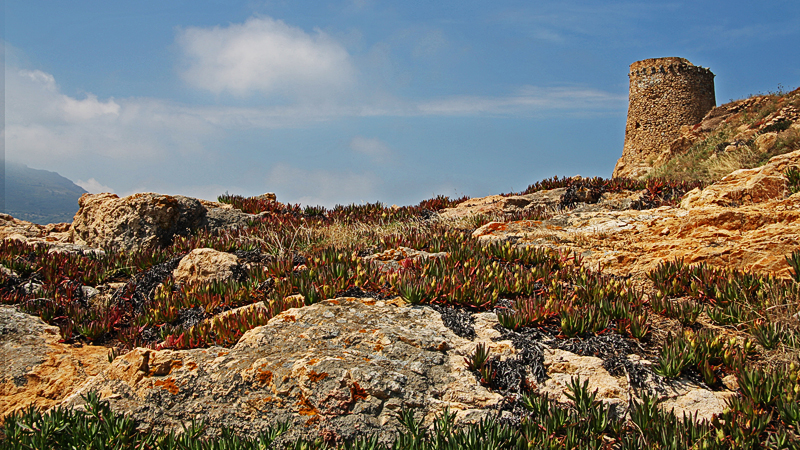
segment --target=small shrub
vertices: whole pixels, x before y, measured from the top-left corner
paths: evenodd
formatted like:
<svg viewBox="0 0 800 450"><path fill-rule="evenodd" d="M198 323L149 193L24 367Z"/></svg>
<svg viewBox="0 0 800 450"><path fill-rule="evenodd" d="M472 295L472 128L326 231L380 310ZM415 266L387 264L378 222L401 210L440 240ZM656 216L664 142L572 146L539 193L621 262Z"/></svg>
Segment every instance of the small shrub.
<svg viewBox="0 0 800 450"><path fill-rule="evenodd" d="M787 186L791 193L795 194L800 191L800 170L798 167L792 166L783 173L787 180Z"/></svg>
<svg viewBox="0 0 800 450"><path fill-rule="evenodd" d="M787 129L792 125L792 121L784 119L778 121L763 128L758 132L761 134L772 132L778 132L783 131Z"/></svg>

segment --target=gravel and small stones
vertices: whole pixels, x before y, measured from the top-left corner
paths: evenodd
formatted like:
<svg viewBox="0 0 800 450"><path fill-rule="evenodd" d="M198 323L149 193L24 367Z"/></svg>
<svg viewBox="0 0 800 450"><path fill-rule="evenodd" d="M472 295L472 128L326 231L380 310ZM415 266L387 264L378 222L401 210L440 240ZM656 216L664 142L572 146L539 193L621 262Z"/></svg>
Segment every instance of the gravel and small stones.
<svg viewBox="0 0 800 450"><path fill-rule="evenodd" d="M4 288L10 292L20 289L23 283L22 279L17 276L13 271L10 272L14 275L7 275L0 283L0 288Z"/></svg>
<svg viewBox="0 0 800 450"><path fill-rule="evenodd" d="M296 267L300 266L305 265L307 264L307 260L305 256L299 254L295 254L292 256L293 262L293 266Z"/></svg>
<svg viewBox="0 0 800 450"><path fill-rule="evenodd" d="M559 206L564 207L569 207L581 203L587 203L592 204L597 202L606 190L606 185L591 182L591 180L579 180L574 182L573 182L567 187L565 192L560 199Z"/></svg>
<svg viewBox="0 0 800 450"><path fill-rule="evenodd" d="M161 334L158 327L152 326L145 326L142 330L139 336L143 344L148 345L146 344L154 345L162 341Z"/></svg>
<svg viewBox="0 0 800 450"><path fill-rule="evenodd" d="M465 309L439 305L428 305L433 309L440 313L444 325L456 334L457 336L472 340L476 338L476 333L474 329L474 319L471 312Z"/></svg>
<svg viewBox="0 0 800 450"><path fill-rule="evenodd" d="M498 325L496 328L501 332L501 336L493 339L496 341L511 340L518 353L517 357L506 360L511 362L511 366L521 366L525 368L526 372L533 376L537 382L542 382L548 378L546 367L544 365L544 348L542 344L549 339L551 335L543 328L528 328L515 332ZM521 393L520 389L524 387L520 385L517 392Z"/></svg>
<svg viewBox="0 0 800 450"><path fill-rule="evenodd" d="M493 340L511 340L518 352L517 356L501 361L496 360L492 362L495 373L493 382L495 387L506 397L497 406L499 422L511 426L519 426L524 418L530 415L529 411L523 407L520 401L523 395L528 393L536 386L531 386L529 380L532 376L539 384L548 378L547 371L544 362L544 348L541 343L548 334L543 332L536 328L529 328L517 332L506 329L498 325L497 329L504 335Z"/></svg>
<svg viewBox="0 0 800 450"><path fill-rule="evenodd" d="M554 347L583 356L594 356L603 360L603 368L613 376L626 376L633 387L638 389L643 388L648 377L649 370L643 366L632 361L628 356L633 355L641 356L631 345L630 341L617 333L594 336L585 339L576 338L563 340L556 340L552 343Z"/></svg>
<svg viewBox="0 0 800 450"><path fill-rule="evenodd" d="M342 297L363 298L372 298L378 300L385 300L393 298L393 296L384 295L380 292L374 291L366 291L359 287L355 286L352 286L347 289L336 294L334 298Z"/></svg>
<svg viewBox="0 0 800 450"><path fill-rule="evenodd" d="M177 321L172 325L178 325L188 329L203 321L207 317L205 310L200 306L196 306L191 308L184 308L179 311Z"/></svg>
<svg viewBox="0 0 800 450"><path fill-rule="evenodd" d="M421 221L428 221L434 219L440 215L437 212L425 209L420 211L418 215L418 219Z"/></svg>
<svg viewBox="0 0 800 450"><path fill-rule="evenodd" d="M610 334L597 335L586 338L555 339L550 345L556 348L583 356L594 356L605 360L614 356L626 356L634 352L627 340L618 334L614 333Z"/></svg>
<svg viewBox="0 0 800 450"><path fill-rule="evenodd" d="M141 312L148 303L153 300L153 295L156 287L169 277L178 266L185 253L171 259L163 263L155 265L150 269L131 278L125 285L121 287L113 294L112 303L117 304L129 303L136 311Z"/></svg>
<svg viewBox="0 0 800 450"><path fill-rule="evenodd" d="M232 279L237 282L243 283L247 281L248 277L248 272L246 268L241 264L236 265L231 267Z"/></svg>
<svg viewBox="0 0 800 450"><path fill-rule="evenodd" d="M631 345L631 341L616 333L591 336L587 338L574 338L566 339L558 338L559 328L546 326L526 328L515 332L499 325L495 328L503 335L495 340L511 340L517 350L521 352L520 359L532 360L531 371L539 383L547 378L547 373L543 363L543 355L539 359L536 354L542 354L542 345L574 353L581 356L594 356L603 360L603 368L613 376L626 376L632 387L640 389L645 386L652 373L647 367L634 361L628 356L643 357L635 346ZM533 356L525 356L526 351Z"/></svg>
<svg viewBox="0 0 800 450"><path fill-rule="evenodd" d="M267 293L271 292L274 289L276 282L274 278L269 278L259 284L257 288L258 291L261 291Z"/></svg>
<svg viewBox="0 0 800 450"><path fill-rule="evenodd" d="M272 255L267 253L263 253L257 249L248 251L246 250L237 250L232 252L237 258L240 264L248 263L251 264L266 264L273 261L276 258Z"/></svg>

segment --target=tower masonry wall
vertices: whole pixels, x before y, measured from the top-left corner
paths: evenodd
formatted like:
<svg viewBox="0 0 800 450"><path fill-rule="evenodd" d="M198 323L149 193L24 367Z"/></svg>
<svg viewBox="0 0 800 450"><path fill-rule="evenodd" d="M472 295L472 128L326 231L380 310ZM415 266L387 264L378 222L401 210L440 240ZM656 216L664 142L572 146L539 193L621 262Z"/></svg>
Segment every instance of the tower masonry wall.
<svg viewBox="0 0 800 450"><path fill-rule="evenodd" d="M709 69L692 65L687 59L670 57L641 60L631 64L629 74L630 85L629 92L629 104L623 153L615 168L613 176L637 178L647 174L653 168L653 164L665 152L669 152L669 144L678 137L681 126L698 124L707 112L716 106L714 86L714 75Z"/></svg>

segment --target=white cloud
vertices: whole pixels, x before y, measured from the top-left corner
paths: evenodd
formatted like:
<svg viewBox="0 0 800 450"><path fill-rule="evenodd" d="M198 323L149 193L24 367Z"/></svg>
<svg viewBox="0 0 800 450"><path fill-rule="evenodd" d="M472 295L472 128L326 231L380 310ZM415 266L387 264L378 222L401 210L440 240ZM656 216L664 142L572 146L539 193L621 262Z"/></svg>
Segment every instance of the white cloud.
<svg viewBox="0 0 800 450"><path fill-rule="evenodd" d="M242 131L308 127L316 122L358 117L449 116L483 116L492 115L529 116L533 114L570 114L576 111L624 111L626 97L590 89L524 87L505 96L453 96L430 101L397 98L387 93L350 97L322 103L299 102L261 106L188 105L155 98L101 98L90 92L76 96L63 93L56 76L39 70L30 70L11 58L5 68L5 140L7 156L30 166L58 171L70 178L84 180L78 183L89 191L149 191L177 193L213 199L225 190L224 186L195 186L197 176L222 161L231 160L224 154L231 149L224 144ZM306 170L284 165L269 171L264 191L278 191L280 197L292 201L330 206L339 203L377 200L386 190L383 179L372 172L355 173L324 170ZM350 151L363 155L376 163L390 162L396 154L387 143L373 137L355 136L349 142ZM239 183L224 174L205 175L207 183ZM259 185L264 180L260 174L257 182L244 182L243 186ZM170 178L170 182L142 177ZM96 180L113 183L114 189ZM282 27L302 33L281 23ZM317 39L304 35L313 42Z"/></svg>
<svg viewBox="0 0 800 450"><path fill-rule="evenodd" d="M9 94L7 98L7 120L18 121L35 117L38 121L57 122L81 122L104 116L109 117L117 117L120 112L120 105L111 98L106 101L99 101L95 95L87 94L85 99L81 100L60 93L53 75L37 70L21 70L12 66L6 69L6 81Z"/></svg>
<svg viewBox="0 0 800 450"><path fill-rule="evenodd" d="M385 162L391 158L392 152L389 146L384 142L375 138L368 138L361 136L355 136L350 143L350 148L356 152L370 157L374 162L379 163Z"/></svg>
<svg viewBox="0 0 800 450"><path fill-rule="evenodd" d="M339 204L345 204L376 201L379 195L378 190L382 182L378 176L370 172L362 173L355 173L347 171L341 172L330 170L305 170L281 163L274 166L269 172L265 181L268 190L276 193L279 200L285 202L300 203L304 205L321 205L329 208Z"/></svg>
<svg viewBox="0 0 800 450"><path fill-rule="evenodd" d="M55 78L50 74L48 74L39 70L30 71L28 70L19 70L19 75L27 78L34 82L39 84L45 89L49 91L54 92L57 90L55 82Z"/></svg>
<svg viewBox="0 0 800 450"><path fill-rule="evenodd" d="M429 115L478 115L483 114L496 115L538 113L551 112L557 110L571 110L584 112L593 111L618 111L626 105L627 97L589 88L559 87L544 88L533 86L524 86L515 93L507 96L457 96L426 102L419 105L419 113Z"/></svg>
<svg viewBox="0 0 800 450"><path fill-rule="evenodd" d="M507 96L456 96L430 101L410 101L384 95L372 101L355 101L348 103L311 104L302 102L288 105L249 107L187 105L149 98L100 99L92 93L87 93L80 99L62 93L54 76L38 70L24 70L9 64L6 68L6 149L9 154L24 163L36 167L55 167L65 162L96 160L101 159L113 164L144 164L189 156L197 158L207 154L206 145L216 140L223 139L235 130L290 128L343 117L521 115L624 110L626 102L625 96L584 88L545 88L526 86ZM368 156L379 163L391 158L391 148L377 139L358 136L350 142L350 149Z"/></svg>
<svg viewBox="0 0 800 450"><path fill-rule="evenodd" d="M82 188L88 192L92 194L103 193L115 193L114 189L108 186L102 184L94 178L90 178L90 179L86 181L80 180L76 180L74 183Z"/></svg>
<svg viewBox="0 0 800 450"><path fill-rule="evenodd" d="M325 98L348 89L354 80L355 71L347 50L327 34L318 29L312 34L268 17L254 17L241 24L232 24L226 27L200 28L193 27L180 31L177 41L184 55L186 67L182 74L185 80L194 86L217 94L227 92L239 96L245 96L256 92L298 98Z"/></svg>
<svg viewBox="0 0 800 450"><path fill-rule="evenodd" d="M63 103L61 107L65 114L67 120L86 120L105 115L109 115L118 116L120 112L120 105L115 102L112 98L105 102L100 102L94 94L87 94L86 99L82 100L78 100L67 96L62 95Z"/></svg>
<svg viewBox="0 0 800 450"><path fill-rule="evenodd" d="M173 104L159 100L137 98L123 99L100 99L92 93L86 93L82 99L62 93L53 75L37 70L24 70L9 64L5 70L6 93L6 125L5 129L6 151L12 156L26 164L36 167L57 167L64 162L104 159L118 164L122 161L154 161L172 154L185 155L202 153L204 141L220 133L213 123L214 117L205 117L202 110Z"/></svg>

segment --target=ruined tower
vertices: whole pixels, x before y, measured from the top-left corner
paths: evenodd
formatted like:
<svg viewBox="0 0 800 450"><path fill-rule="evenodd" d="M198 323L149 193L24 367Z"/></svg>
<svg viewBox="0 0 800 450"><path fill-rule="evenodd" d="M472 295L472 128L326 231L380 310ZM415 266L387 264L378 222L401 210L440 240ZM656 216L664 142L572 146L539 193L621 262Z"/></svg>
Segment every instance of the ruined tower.
<svg viewBox="0 0 800 450"><path fill-rule="evenodd" d="M635 62L630 67L629 104L623 152L614 169L613 177L640 177L647 174L653 167L653 163L665 153L669 153L669 145L678 136L681 126L698 124L709 110L716 106L714 86L714 75L709 69L692 65L687 59L674 57L647 59Z"/></svg>

